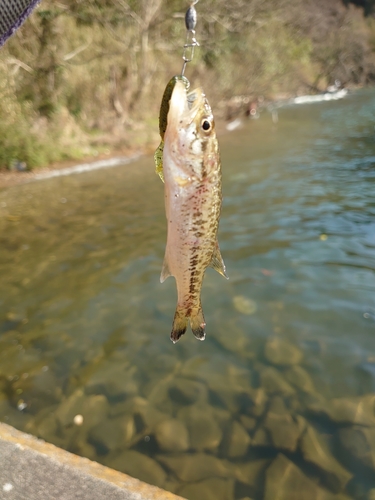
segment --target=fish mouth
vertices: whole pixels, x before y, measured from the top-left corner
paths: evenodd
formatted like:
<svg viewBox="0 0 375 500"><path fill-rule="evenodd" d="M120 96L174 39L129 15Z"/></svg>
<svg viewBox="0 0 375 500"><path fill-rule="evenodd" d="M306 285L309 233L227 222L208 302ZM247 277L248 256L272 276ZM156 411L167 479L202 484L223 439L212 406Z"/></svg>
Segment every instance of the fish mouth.
<svg viewBox="0 0 375 500"><path fill-rule="evenodd" d="M177 126L190 125L194 120L198 112L204 104L205 100L205 96L202 89L198 88L188 93L186 89L185 84L181 81L177 81L173 90L170 101L168 117L168 125Z"/></svg>

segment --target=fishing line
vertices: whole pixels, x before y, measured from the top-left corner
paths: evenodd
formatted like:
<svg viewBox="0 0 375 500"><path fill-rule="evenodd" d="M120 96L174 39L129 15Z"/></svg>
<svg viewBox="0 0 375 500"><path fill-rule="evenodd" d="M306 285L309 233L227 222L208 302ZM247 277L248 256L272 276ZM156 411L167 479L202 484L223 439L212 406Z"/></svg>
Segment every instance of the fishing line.
<svg viewBox="0 0 375 500"><path fill-rule="evenodd" d="M197 12L194 6L198 3L199 0L194 0L190 5L185 15L185 24L187 32L186 41L184 45L184 49L182 58L184 62L182 67L181 76L184 76L185 71L187 64L193 60L195 47L200 46L195 37L195 29L197 21Z"/></svg>

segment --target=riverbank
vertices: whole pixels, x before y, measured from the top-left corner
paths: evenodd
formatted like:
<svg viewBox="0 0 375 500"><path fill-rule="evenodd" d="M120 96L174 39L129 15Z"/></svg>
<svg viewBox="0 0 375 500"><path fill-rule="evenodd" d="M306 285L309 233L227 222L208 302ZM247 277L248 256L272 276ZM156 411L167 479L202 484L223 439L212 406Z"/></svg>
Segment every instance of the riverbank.
<svg viewBox="0 0 375 500"><path fill-rule="evenodd" d="M129 147L118 149L109 150L105 153L87 156L78 161L73 159L52 163L50 165L37 168L30 170L20 171L16 170L0 169L0 190L6 188L33 181L60 175L67 175L70 173L79 173L100 168L105 168L121 164L128 163L144 155L153 155L158 143L158 139L155 141L147 141L142 145L133 148ZM216 121L217 133L219 137L228 132L227 121L220 119ZM153 169L153 160L150 163L150 169Z"/></svg>
<svg viewBox="0 0 375 500"><path fill-rule="evenodd" d="M129 149L119 150L115 150L110 153L93 156L88 156L80 161L74 160L69 160L53 163L47 166L25 171L12 171L5 169L0 169L0 190L6 188L33 181L60 175L66 175L69 173L79 173L88 170L99 168L114 166L120 163L128 163L141 156L150 152L148 146L143 149L133 150Z"/></svg>
<svg viewBox="0 0 375 500"><path fill-rule="evenodd" d="M182 498L171 493L89 460L72 454L0 422L0 495L2 499L17 500L48 500L55 498L70 500L103 500L107 499L116 500L183 500Z"/></svg>

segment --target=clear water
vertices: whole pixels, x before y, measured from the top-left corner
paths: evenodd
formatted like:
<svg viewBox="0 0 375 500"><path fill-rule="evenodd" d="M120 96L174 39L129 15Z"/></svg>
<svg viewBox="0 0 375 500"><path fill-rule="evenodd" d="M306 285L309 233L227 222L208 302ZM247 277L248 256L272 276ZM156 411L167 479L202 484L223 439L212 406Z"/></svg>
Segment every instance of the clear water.
<svg viewBox="0 0 375 500"><path fill-rule="evenodd" d="M273 460L280 451L326 491L335 492L318 469L308 466L298 449L293 453L272 445L259 447L250 445L247 451L231 457L226 444L233 421L243 424L243 415L255 419L254 428L246 430L252 440L265 415L255 416L241 404L232 404L235 397L262 386L261 371L273 364L265 355L266 342L275 337L291 342L304 355L300 364L316 388L311 396L296 388L292 395L266 390L266 405L280 395L293 418L300 414L332 444L342 424L329 419L318 419L307 410L310 402L374 394L375 388L375 91L360 91L341 101L280 108L277 126L268 113L221 139L224 197L219 239L230 281L208 269L201 296L207 324L205 342L197 342L189 331L175 346L168 340L176 301L175 280L158 283L166 238L162 183L153 172L152 158L146 158L122 167L36 182L0 191L0 419L69 449L191 498L209 498L207 490L217 499L269 498L263 474L255 486L239 480L232 468L262 458ZM178 453L182 459L202 451L198 445L166 450L152 425L147 423L129 407L136 396L149 401L154 412L183 422L191 435L194 431L181 416L187 408L212 408L222 416L215 420L220 429L218 443L202 450L226 463L228 473L208 473L208 477L186 480L162 459ZM85 397L102 396L103 410L92 425L86 424L85 407L78 404L70 411L84 416L84 426L75 425L70 416L61 417L61 405L73 400L82 388ZM353 477L342 490L349 498L364 499L375 486L375 475L352 466ZM108 447L92 428L108 423L104 434L111 434L120 417L131 421L129 436ZM124 452L128 447L156 461L127 468ZM283 378L286 367L274 367ZM190 399L191 382L197 383Z"/></svg>

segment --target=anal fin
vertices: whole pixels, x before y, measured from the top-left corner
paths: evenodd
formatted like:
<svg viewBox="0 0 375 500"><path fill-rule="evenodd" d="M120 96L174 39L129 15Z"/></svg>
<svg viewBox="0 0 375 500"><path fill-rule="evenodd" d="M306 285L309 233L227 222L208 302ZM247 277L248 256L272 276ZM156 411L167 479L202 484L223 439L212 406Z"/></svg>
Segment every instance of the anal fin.
<svg viewBox="0 0 375 500"><path fill-rule="evenodd" d="M216 244L211 261L209 265L211 267L224 277L227 279L229 279L226 273L226 268L222 257L220 251L219 245L217 241L216 240Z"/></svg>

